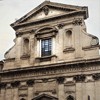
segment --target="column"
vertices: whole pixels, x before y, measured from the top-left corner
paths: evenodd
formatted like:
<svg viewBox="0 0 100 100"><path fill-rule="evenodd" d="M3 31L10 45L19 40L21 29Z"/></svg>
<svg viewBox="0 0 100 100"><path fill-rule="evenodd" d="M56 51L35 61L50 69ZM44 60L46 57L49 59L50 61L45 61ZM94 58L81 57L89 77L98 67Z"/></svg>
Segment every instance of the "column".
<svg viewBox="0 0 100 100"><path fill-rule="evenodd" d="M81 39L82 37L81 38L82 31L81 33L82 27L81 29L82 19L78 19L80 18L76 19L75 19L73 23L74 25L73 30L74 36L75 50L75 58L79 58L83 56L82 47Z"/></svg>
<svg viewBox="0 0 100 100"><path fill-rule="evenodd" d="M58 99L61 100L65 100L65 96L64 85L64 79L65 81L64 77L59 77L58 79L57 77L58 87Z"/></svg>
<svg viewBox="0 0 100 100"><path fill-rule="evenodd" d="M19 68L20 64L20 60L21 54L23 51L22 50L22 46L23 48L21 37L17 37L16 44L16 52L17 50L16 55L16 66L18 66Z"/></svg>
<svg viewBox="0 0 100 100"><path fill-rule="evenodd" d="M76 100L87 100L86 97L86 82L85 84L86 76L82 74L80 75L78 75L74 76L74 80L76 81Z"/></svg>

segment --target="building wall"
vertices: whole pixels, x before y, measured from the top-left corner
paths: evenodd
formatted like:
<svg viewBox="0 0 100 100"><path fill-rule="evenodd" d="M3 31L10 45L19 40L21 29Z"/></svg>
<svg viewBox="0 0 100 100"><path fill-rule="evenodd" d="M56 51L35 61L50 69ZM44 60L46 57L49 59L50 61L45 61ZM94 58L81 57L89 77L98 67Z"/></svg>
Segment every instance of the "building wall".
<svg viewBox="0 0 100 100"><path fill-rule="evenodd" d="M17 21L11 25L14 29L16 32L16 38L14 39L15 45L9 50L5 53L5 59L2 63L0 60L0 100L38 100L39 97L43 96L43 94L49 95L49 99L58 100L99 100L100 96L99 97L100 91L100 66L99 45L99 41L97 37L90 34L86 31L85 21L84 21L88 16L88 14L87 7L72 6L68 5L64 5L52 3L45 1L43 4L33 10ZM49 39L47 38L51 38L52 42L52 46L51 55L47 56L41 56L41 41L44 39ZM47 4L44 3L46 2Z"/></svg>

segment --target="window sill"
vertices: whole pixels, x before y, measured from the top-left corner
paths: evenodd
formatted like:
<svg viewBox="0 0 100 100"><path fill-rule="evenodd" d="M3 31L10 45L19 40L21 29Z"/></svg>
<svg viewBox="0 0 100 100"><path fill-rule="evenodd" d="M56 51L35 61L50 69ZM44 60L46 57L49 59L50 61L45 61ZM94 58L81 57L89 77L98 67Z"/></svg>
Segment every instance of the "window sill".
<svg viewBox="0 0 100 100"><path fill-rule="evenodd" d="M35 59L38 60L40 62L47 61L51 61L52 58L57 58L57 56L55 55L50 55L50 56L38 57Z"/></svg>

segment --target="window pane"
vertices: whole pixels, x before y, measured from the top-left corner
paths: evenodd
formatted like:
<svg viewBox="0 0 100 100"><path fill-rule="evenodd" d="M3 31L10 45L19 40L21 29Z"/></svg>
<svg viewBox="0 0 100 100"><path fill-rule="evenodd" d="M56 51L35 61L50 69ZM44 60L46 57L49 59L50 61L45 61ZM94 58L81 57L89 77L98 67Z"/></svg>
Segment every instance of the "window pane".
<svg viewBox="0 0 100 100"><path fill-rule="evenodd" d="M40 56L46 56L51 55L51 48L52 46L51 39L44 39L43 41L42 39L41 46L42 50L41 48L41 53L42 55Z"/></svg>

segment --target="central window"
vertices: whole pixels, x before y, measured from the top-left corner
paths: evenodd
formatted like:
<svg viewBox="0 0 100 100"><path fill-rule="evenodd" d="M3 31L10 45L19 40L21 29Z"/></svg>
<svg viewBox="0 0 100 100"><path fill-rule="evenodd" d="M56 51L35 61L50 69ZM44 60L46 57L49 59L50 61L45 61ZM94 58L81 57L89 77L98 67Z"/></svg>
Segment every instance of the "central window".
<svg viewBox="0 0 100 100"><path fill-rule="evenodd" d="M51 38L47 39L45 39L41 40L41 54L42 58L44 56L50 56L51 55L52 43Z"/></svg>

